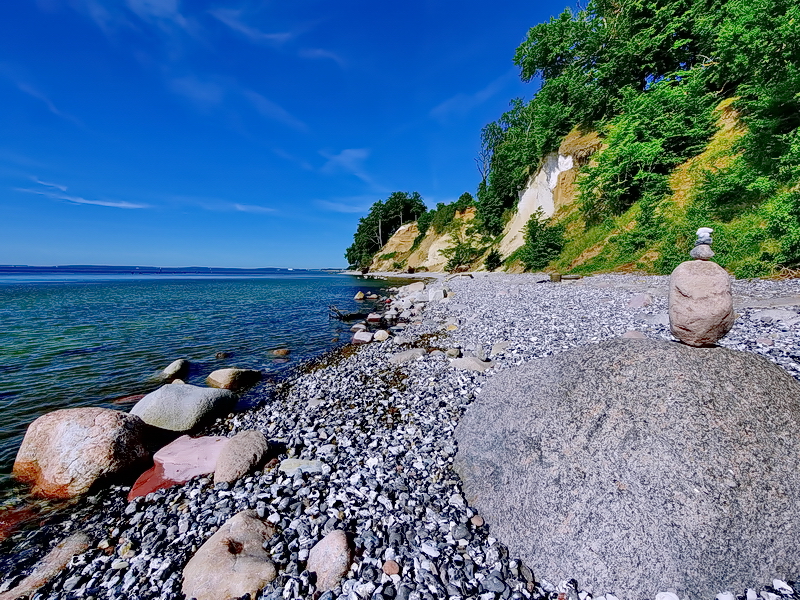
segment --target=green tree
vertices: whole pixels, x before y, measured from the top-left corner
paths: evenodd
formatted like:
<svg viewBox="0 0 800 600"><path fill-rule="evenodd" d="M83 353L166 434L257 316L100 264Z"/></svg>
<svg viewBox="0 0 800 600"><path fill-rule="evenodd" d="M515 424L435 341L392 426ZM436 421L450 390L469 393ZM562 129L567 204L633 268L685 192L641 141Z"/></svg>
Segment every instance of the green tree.
<svg viewBox="0 0 800 600"><path fill-rule="evenodd" d="M345 257L350 266L362 268L368 265L377 251L381 249L392 235L405 223L417 220L419 216L425 212L426 208L423 200L419 193L394 192L385 201L379 200L372 205L368 214L360 219L354 238L353 244L345 251Z"/></svg>

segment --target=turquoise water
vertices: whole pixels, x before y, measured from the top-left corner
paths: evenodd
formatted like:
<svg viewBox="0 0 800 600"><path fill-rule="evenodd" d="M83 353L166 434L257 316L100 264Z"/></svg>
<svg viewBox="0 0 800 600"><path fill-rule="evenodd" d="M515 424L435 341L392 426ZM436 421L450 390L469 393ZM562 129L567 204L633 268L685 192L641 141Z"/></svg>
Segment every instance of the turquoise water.
<svg viewBox="0 0 800 600"><path fill-rule="evenodd" d="M38 416L60 408L94 406L128 410L132 404L118 401L122 397L150 392L160 386L155 375L176 358L186 358L193 364L187 383L201 384L210 371L227 366L258 369L278 377L293 366L350 339L349 326L328 318L328 305L333 304L344 310L364 310L352 299L357 291L381 287L382 283L340 275L302 275L245 278L135 277L0 277L0 479L6 479L26 428ZM275 358L269 351L279 348L290 348L289 359ZM215 359L217 352L230 352L230 358Z"/></svg>

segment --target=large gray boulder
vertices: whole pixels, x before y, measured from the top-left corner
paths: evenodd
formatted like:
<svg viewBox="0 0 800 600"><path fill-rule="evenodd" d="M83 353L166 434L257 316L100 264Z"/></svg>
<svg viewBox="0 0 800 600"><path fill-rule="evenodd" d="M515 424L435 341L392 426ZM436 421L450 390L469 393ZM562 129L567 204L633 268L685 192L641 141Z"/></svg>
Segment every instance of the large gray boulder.
<svg viewBox="0 0 800 600"><path fill-rule="evenodd" d="M795 578L800 571L800 468L800 385L781 368L756 355L719 348L694 348L673 342L620 338L595 345L585 346L501 372L488 381L455 430L459 448L454 467L463 479L465 496L490 525L492 533L533 569L536 577L556 582L576 577L580 586L627 599L653 598L657 592L675 589L681 598L711 598L726 589L740 594L748 587L759 588L776 578Z"/></svg>
<svg viewBox="0 0 800 600"><path fill-rule="evenodd" d="M185 384L166 385L145 396L131 409L130 413L139 417L147 424L167 430L183 432L193 430L209 419L230 411L235 405L238 397L229 390L206 388Z"/></svg>

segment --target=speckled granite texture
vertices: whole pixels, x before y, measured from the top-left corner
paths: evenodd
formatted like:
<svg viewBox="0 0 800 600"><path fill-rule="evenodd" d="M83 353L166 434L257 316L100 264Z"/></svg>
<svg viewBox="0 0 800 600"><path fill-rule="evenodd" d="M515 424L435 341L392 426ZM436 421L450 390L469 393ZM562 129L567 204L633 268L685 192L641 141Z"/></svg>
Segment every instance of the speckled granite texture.
<svg viewBox="0 0 800 600"><path fill-rule="evenodd" d="M617 339L574 349L498 373L486 385L455 430L459 448L454 467L463 479L466 498L485 517L495 535L532 568L536 578L556 581L576 577L581 588L628 598L652 598L660 591L675 589L682 598L710 598L725 590L739 591L775 576L796 577L800 569L800 385L783 370L760 357L723 348L693 348L671 341Z"/></svg>

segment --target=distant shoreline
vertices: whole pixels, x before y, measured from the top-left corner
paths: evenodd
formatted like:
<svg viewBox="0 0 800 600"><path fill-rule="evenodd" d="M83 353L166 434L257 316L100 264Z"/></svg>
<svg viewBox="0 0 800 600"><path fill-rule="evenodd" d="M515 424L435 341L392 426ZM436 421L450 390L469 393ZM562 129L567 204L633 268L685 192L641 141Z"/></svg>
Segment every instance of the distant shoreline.
<svg viewBox="0 0 800 600"><path fill-rule="evenodd" d="M0 265L0 275L40 275L44 274L63 275L169 275L230 275L235 276L256 275L295 274L320 273L341 273L344 269L321 269L279 268L271 267L250 269L246 268L212 267L167 267L133 266L79 265L44 266L12 265Z"/></svg>

